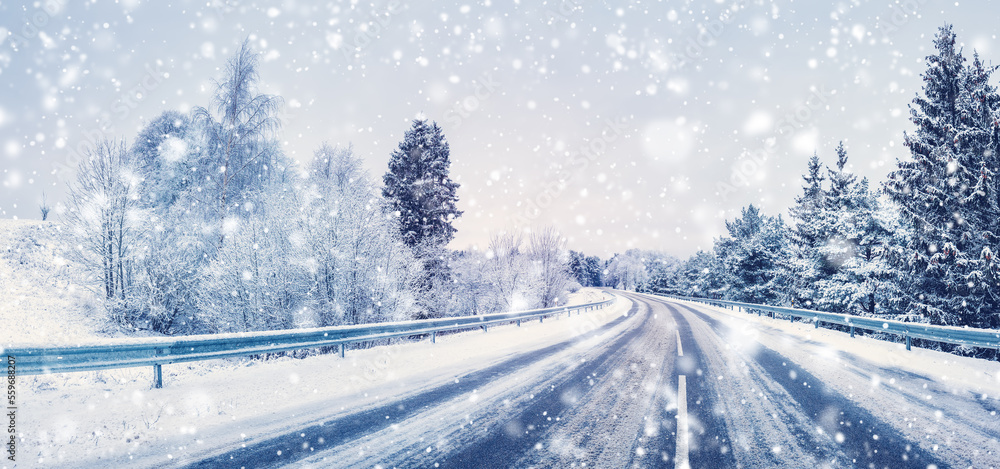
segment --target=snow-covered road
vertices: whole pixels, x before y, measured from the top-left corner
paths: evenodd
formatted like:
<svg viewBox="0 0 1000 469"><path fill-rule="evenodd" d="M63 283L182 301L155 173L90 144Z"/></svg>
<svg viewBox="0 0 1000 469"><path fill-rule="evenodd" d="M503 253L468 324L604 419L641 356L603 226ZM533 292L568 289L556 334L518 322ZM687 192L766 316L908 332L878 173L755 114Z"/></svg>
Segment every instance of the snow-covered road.
<svg viewBox="0 0 1000 469"><path fill-rule="evenodd" d="M653 299L669 310L679 332L684 354L675 372L686 375L688 407L696 424L692 426L690 459L693 467L898 467L1000 467L1000 421L995 414L1000 397L1000 364L974 360L926 350L904 351L902 345L862 338L852 339L844 333L727 311L693 303Z"/></svg>
<svg viewBox="0 0 1000 469"><path fill-rule="evenodd" d="M924 350L904 351L900 345L749 315L696 304L617 291L621 298L613 308L555 321L445 337L437 344L421 343L355 352L355 356L389 357L376 371L392 379L357 381L352 390L339 392L309 381L322 371L333 383L345 376L335 357L272 363L246 373L302 377L292 388L323 389L285 403L260 395L260 413L235 415L230 419L203 420L196 432L179 418L158 424L164 431L180 424L180 434L160 434L153 441L76 460L85 466L318 467L672 467L685 461L692 467L1000 467L1000 364ZM161 399L191 394L190 386L219 386L229 374L235 385L246 383L241 369L218 372L212 381L173 379ZM257 389L258 393L292 397L291 390ZM687 438L677 439L678 427L689 429Z"/></svg>
<svg viewBox="0 0 1000 469"><path fill-rule="evenodd" d="M848 353L837 353L825 365L816 366L816 354L804 347L768 347L797 338L754 324L753 318L726 315L708 308L626 293L633 304L628 313L588 335L567 340L515 356L401 400L292 431L200 461L198 466L278 466L289 463L309 467L536 467L669 467L686 462L692 467L994 467L998 464L997 441L1000 431L995 412L997 396L955 392L933 378L869 362ZM687 444L677 449L678 421L690 428ZM873 382L873 375L892 383L886 387ZM684 380L683 405L678 400L682 375ZM732 339L749 333L754 340Z"/></svg>

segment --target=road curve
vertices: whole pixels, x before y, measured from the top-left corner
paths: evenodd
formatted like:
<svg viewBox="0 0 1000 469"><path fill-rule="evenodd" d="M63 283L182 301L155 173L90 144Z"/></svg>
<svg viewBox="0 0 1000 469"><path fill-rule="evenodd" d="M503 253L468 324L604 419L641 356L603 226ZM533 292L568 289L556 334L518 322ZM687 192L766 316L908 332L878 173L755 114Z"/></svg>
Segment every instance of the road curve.
<svg viewBox="0 0 1000 469"><path fill-rule="evenodd" d="M701 306L617 291L621 300L633 302L627 314L581 336L508 358L396 402L350 414L190 462L191 467L446 467L827 467L950 467L936 454L928 452L880 418L779 353L763 347L739 347L741 331Z"/></svg>

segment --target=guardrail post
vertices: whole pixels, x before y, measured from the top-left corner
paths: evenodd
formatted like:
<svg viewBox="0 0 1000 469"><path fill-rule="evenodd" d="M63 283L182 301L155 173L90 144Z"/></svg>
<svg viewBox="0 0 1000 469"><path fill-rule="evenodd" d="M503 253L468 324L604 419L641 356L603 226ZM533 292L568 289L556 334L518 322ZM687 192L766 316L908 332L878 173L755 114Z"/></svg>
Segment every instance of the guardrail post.
<svg viewBox="0 0 1000 469"><path fill-rule="evenodd" d="M153 364L153 386L157 389L162 388L162 368L160 364Z"/></svg>
<svg viewBox="0 0 1000 469"><path fill-rule="evenodd" d="M341 358L345 358L345 355L346 343L341 343L339 353Z"/></svg>
<svg viewBox="0 0 1000 469"><path fill-rule="evenodd" d="M436 343L436 337L437 333L435 330L431 335L431 339L432 343Z"/></svg>
<svg viewBox="0 0 1000 469"><path fill-rule="evenodd" d="M521 319L519 319L516 321L517 327L521 327Z"/></svg>
<svg viewBox="0 0 1000 469"><path fill-rule="evenodd" d="M850 328L850 337L853 338L855 337L855 326L851 325Z"/></svg>
<svg viewBox="0 0 1000 469"><path fill-rule="evenodd" d="M789 319L790 323L793 323L794 321L794 316L790 315L789 314Z"/></svg>
<svg viewBox="0 0 1000 469"><path fill-rule="evenodd" d="M543 324L544 316L539 316L539 320L541 324L542 322Z"/></svg>
<svg viewBox="0 0 1000 469"><path fill-rule="evenodd" d="M814 328L818 329L820 321L818 319L814 319Z"/></svg>
<svg viewBox="0 0 1000 469"><path fill-rule="evenodd" d="M488 327L485 323L482 327L484 331L484 333L488 332Z"/></svg>
<svg viewBox="0 0 1000 469"><path fill-rule="evenodd" d="M909 334L908 335L908 330L907 328L905 336L906 344L906 350L909 351L911 350L911 338Z"/></svg>

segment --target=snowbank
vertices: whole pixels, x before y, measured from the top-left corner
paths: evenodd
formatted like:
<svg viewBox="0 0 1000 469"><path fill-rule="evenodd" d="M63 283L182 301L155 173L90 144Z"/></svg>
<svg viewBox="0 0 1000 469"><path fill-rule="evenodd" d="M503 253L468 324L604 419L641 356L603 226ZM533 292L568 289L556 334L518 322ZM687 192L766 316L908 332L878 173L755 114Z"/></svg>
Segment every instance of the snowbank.
<svg viewBox="0 0 1000 469"><path fill-rule="evenodd" d="M401 343L362 350L348 350L345 360L334 354L297 359L283 358L263 362L246 359L218 360L164 366L164 389L150 389L152 372L146 368L28 377L21 379L20 456L41 466L119 467L124 464L143 466L177 463L191 454L202 454L222 447L263 438L274 432L291 429L334 415L380 404L438 385L526 350L534 350L597 328L629 310L630 302L621 299L612 307L557 319L490 328L488 333L479 332L439 335L437 345L426 341ZM584 289L570 297L570 304L581 304L602 298L596 290Z"/></svg>
<svg viewBox="0 0 1000 469"><path fill-rule="evenodd" d="M103 324L97 303L98 299L93 289L95 285L88 278L83 266L73 261L70 255L72 247L69 236L62 225L49 221L0 219L0 322L3 328L0 345L19 343L46 344L71 344L99 336Z"/></svg>

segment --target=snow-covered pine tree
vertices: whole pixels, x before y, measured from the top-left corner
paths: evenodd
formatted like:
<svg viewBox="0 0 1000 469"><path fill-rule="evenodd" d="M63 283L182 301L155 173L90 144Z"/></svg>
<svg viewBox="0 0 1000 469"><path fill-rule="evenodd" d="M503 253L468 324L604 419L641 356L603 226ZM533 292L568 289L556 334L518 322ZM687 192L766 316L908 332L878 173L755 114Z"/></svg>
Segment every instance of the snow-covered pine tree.
<svg viewBox="0 0 1000 469"><path fill-rule="evenodd" d="M995 110L986 111L996 92L988 86L990 70L975 62L968 69L950 25L941 28L933 41L937 52L927 57L928 67L924 74L923 96L918 95L911 106L911 119L916 127L915 133L903 135L913 160L900 161L885 185L886 192L899 206L903 218L913 231L908 247L910 287L908 312L937 324L979 326L997 325L996 311L1000 303L995 256L997 213L995 209L995 177L988 172L995 166L985 135L991 132L989 114L997 115Z"/></svg>
<svg viewBox="0 0 1000 469"><path fill-rule="evenodd" d="M1000 268L994 255L1000 236L1000 192L997 179L998 163L997 153L1000 147L1000 95L990 83L995 67L983 65L978 53L974 53L973 59L962 74L962 89L957 101L958 127L956 134L958 159L950 184L957 186L961 196L962 213L956 215L956 223L964 229L958 249L949 250L955 258L955 265L948 273L946 281L955 290L950 305L960 315L958 324L991 329L1000 328Z"/></svg>
<svg viewBox="0 0 1000 469"><path fill-rule="evenodd" d="M808 161L807 174L802 176L804 181L803 193L795 198L795 205L789 210L793 224L789 233L789 241L792 248L792 254L789 259L789 269L793 274L789 284L786 288L793 307L812 308L815 304L817 293L815 289L817 281L827 276L819 249L826 242L828 235L825 231L823 221L826 206L826 192L823 187L824 177L821 173L821 165L818 157L815 153Z"/></svg>
<svg viewBox="0 0 1000 469"><path fill-rule="evenodd" d="M604 263L598 256L589 256L585 258L585 269L588 280L587 286L597 287L604 286L604 282L603 278L604 274Z"/></svg>
<svg viewBox="0 0 1000 469"><path fill-rule="evenodd" d="M851 200L853 186L857 180L856 176L846 169L848 158L847 153L841 140L836 148L837 160L836 165L836 169L827 168L830 185L826 202L829 209L836 210L844 207L847 202Z"/></svg>
<svg viewBox="0 0 1000 469"><path fill-rule="evenodd" d="M821 217L818 222L827 239L817 247L822 264L822 277L817 281L824 281L839 273L847 261L855 257L858 244L862 235L858 230L858 224L869 217L874 207L867 190L867 181L862 191L856 185L858 178L846 169L848 157L842 141L836 149L837 159L835 168L827 168L830 188L825 199ZM838 308L830 311L841 312Z"/></svg>
<svg viewBox="0 0 1000 469"><path fill-rule="evenodd" d="M683 294L682 289L683 284L681 271L683 264L678 258L663 252L657 251L645 251L645 264L648 275L648 279L646 283L640 286L639 291L643 292L673 294Z"/></svg>
<svg viewBox="0 0 1000 469"><path fill-rule="evenodd" d="M682 295L707 298L718 298L718 291L722 284L722 266L713 253L700 250L683 263L680 274L683 287Z"/></svg>
<svg viewBox="0 0 1000 469"><path fill-rule="evenodd" d="M589 286L586 271L586 256L581 252L570 250L568 256L569 260L568 263L568 267L573 279L583 287Z"/></svg>
<svg viewBox="0 0 1000 469"><path fill-rule="evenodd" d="M912 280L910 312L940 324L957 324L957 318L944 308L949 294L945 279L941 251L961 236L955 229L955 214L960 213L959 196L949 182L957 168L956 153L957 105L964 59L955 46L955 36L949 25L940 29L934 40L936 54L927 57L928 67L924 74L923 96L915 97L910 108L911 120L916 126L916 133L904 133L904 145L909 148L912 160L898 160L898 168L890 174L885 186L885 192L899 205L903 219L912 226L912 237L907 248L913 256L908 260Z"/></svg>
<svg viewBox="0 0 1000 469"><path fill-rule="evenodd" d="M723 267L723 285L720 289L721 296L725 299L755 303L777 305L785 303L787 297L780 288L787 283L789 273L786 266L785 253L788 247L788 230L780 216L774 217L764 215L752 204L742 210L742 216L731 222L725 222L730 237L721 237L715 241L715 253Z"/></svg>
<svg viewBox="0 0 1000 469"><path fill-rule="evenodd" d="M602 286L602 280L603 262L596 256L586 256L584 253L570 250L570 255L569 268L575 280L583 287L597 287Z"/></svg>
<svg viewBox="0 0 1000 469"><path fill-rule="evenodd" d="M410 129L405 132L403 140L391 155L387 171L383 177L383 195L391 211L399 217L399 227L403 241L413 250L416 257L422 262L424 277L418 282L425 316L440 316L447 307L434 301L435 296L445 297L449 295L427 295L433 288L444 291L449 288L450 278L445 247L454 237L455 229L452 224L462 213L457 207L457 190L459 185L450 179L450 148L441 128L434 122L428 123L426 119L415 119Z"/></svg>
<svg viewBox="0 0 1000 469"><path fill-rule="evenodd" d="M906 239L899 236L902 231L898 225L898 217L894 211L870 191L867 178L845 186L834 197L832 190L830 200L832 209L828 214L829 230L832 235L831 241L820 250L837 270L831 276L818 282L818 308L826 311L871 316L894 316L902 293L902 279L899 275L898 263L899 253Z"/></svg>
<svg viewBox="0 0 1000 469"><path fill-rule="evenodd" d="M424 119L416 119L404 135L404 139L390 157L387 171L383 178L384 185L383 194L392 209L397 212L400 219L400 228L404 241L410 246L415 248L429 244L436 247L444 246L454 238L455 229L451 224L463 213L456 208L458 184L450 179L450 148L441 128L434 122L429 123Z"/></svg>

